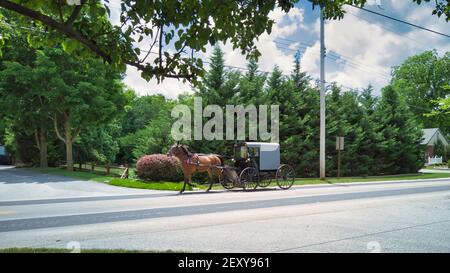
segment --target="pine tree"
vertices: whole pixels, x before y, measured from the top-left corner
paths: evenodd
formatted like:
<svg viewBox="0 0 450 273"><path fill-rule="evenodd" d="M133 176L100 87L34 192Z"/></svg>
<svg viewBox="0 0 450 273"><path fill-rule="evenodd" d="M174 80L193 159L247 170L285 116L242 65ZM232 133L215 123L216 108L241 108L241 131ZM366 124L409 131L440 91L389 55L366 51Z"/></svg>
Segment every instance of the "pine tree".
<svg viewBox="0 0 450 273"><path fill-rule="evenodd" d="M281 156L283 162L287 162L294 166L297 176L302 177L318 176L318 164L319 154L317 148L319 144L319 90L309 87L309 77L304 73L300 72L300 59L298 53L294 60L294 70L288 80L280 88L281 92L276 97L280 105L280 140L282 153Z"/></svg>
<svg viewBox="0 0 450 273"><path fill-rule="evenodd" d="M422 137L421 129L407 105L392 86L387 86L382 91L382 96L374 114L374 120L379 126L378 130L381 135L380 148L376 156L381 173L403 173L416 172L423 163L422 155L422 151L420 147L420 141Z"/></svg>
<svg viewBox="0 0 450 273"><path fill-rule="evenodd" d="M210 61L210 67L205 76L204 83L200 89L199 93L202 98L205 105L209 104L213 104L217 105L224 106L228 100L233 94L228 90L224 87L226 79L225 63L224 58L223 52L219 46L216 46L213 51Z"/></svg>
<svg viewBox="0 0 450 273"><path fill-rule="evenodd" d="M291 75L292 80L297 88L300 90L305 90L309 84L310 78L307 74L306 72L302 72L301 69L301 55L299 51L297 51L294 57L294 68Z"/></svg>
<svg viewBox="0 0 450 273"><path fill-rule="evenodd" d="M255 58L251 58L247 66L247 71L245 75L241 79L239 85L239 96L236 103L246 105L253 104L257 106L264 103L264 87L267 78L265 74L258 71L259 67Z"/></svg>

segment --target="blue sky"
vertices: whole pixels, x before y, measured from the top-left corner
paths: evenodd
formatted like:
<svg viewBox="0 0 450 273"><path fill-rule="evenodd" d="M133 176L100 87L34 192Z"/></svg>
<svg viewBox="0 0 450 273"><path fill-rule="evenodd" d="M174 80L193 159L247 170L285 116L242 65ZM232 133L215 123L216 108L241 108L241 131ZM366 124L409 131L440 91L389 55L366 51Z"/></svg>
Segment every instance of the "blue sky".
<svg viewBox="0 0 450 273"><path fill-rule="evenodd" d="M450 50L450 39L381 17L350 6L345 6L347 13L343 20L335 21L327 21L325 27L325 42L327 50L326 67L326 82L336 82L340 85L352 88L362 88L371 83L375 88L375 94L379 94L381 88L389 82L391 67L399 65L409 56L428 50L436 49L440 55ZM294 51L300 48L302 56L301 61L302 69L317 79L319 75L319 9L312 10L311 4L307 1L301 0L288 14L278 10L273 11L270 15L276 22L270 35L263 34L257 43L258 47L262 54L259 64L262 71L271 71L274 66L278 65L284 73L288 74L292 68ZM431 15L432 5L427 3L418 6L410 0L371 0L366 8L375 11L444 33L450 34L450 29L444 18L440 18ZM172 79L167 79L161 84L157 84L155 80L148 82L140 78L139 72L132 68L128 68L125 83L142 95L160 93L172 99L182 93L191 91L191 85ZM231 45L221 45L225 53L226 64L232 66L245 67L246 63L245 57L237 51L233 51ZM114 0L112 4L111 22L117 21L118 1ZM208 48L207 52L199 54L205 59L209 59L212 48ZM146 49L144 44L141 49ZM377 1L381 6L376 5Z"/></svg>

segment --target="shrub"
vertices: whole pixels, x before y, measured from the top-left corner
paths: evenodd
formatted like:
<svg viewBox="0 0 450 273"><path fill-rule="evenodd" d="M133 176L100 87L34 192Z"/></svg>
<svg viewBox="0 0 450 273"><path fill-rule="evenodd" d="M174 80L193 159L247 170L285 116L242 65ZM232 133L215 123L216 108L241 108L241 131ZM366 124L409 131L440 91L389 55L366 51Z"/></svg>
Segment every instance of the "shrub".
<svg viewBox="0 0 450 273"><path fill-rule="evenodd" d="M169 157L165 155L161 154L155 154L151 155L146 155L142 157L137 161L136 168L137 176L143 180L152 181L163 181L174 182L183 180L183 175L180 163L178 159L174 157Z"/></svg>

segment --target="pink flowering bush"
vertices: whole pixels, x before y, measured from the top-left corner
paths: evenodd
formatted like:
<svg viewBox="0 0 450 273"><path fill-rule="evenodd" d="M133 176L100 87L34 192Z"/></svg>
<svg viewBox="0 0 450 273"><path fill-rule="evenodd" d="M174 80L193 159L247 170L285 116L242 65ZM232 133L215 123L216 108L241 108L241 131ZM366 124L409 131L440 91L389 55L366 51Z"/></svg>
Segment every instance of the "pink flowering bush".
<svg viewBox="0 0 450 273"><path fill-rule="evenodd" d="M174 157L168 157L167 155L159 154L155 154L151 155L146 155L142 157L137 161L136 168L137 176L143 180L152 181L161 181L174 182L183 180L183 175L181 165L178 159Z"/></svg>

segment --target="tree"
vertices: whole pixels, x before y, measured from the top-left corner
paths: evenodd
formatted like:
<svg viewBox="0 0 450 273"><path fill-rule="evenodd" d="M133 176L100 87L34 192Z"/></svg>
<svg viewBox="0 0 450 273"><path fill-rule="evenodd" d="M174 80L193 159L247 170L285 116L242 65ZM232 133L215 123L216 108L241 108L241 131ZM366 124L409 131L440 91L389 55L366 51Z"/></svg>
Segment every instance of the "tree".
<svg viewBox="0 0 450 273"><path fill-rule="evenodd" d="M136 97L132 98L123 116L122 121L122 126L123 134L128 134L133 133L146 127L151 120L155 119L163 112L167 113L170 112L168 103L169 101L162 95L149 95L145 96Z"/></svg>
<svg viewBox="0 0 450 273"><path fill-rule="evenodd" d="M414 114L416 119L426 128L433 128L438 127L446 134L450 134L450 124L444 116L430 116L425 114L431 113L435 106L434 102L445 97L450 95L450 89L446 88L450 80L450 52L447 52L441 59L435 51L426 51L426 52L410 57L401 65L394 69L392 85L406 100Z"/></svg>
<svg viewBox="0 0 450 273"><path fill-rule="evenodd" d="M267 77L265 73L258 72L259 66L257 61L255 58L251 58L247 65L247 71L240 81L238 89L238 95L236 99L235 104L241 104L246 105L253 104L256 106L263 104L264 96L264 85L266 81Z"/></svg>
<svg viewBox="0 0 450 273"><path fill-rule="evenodd" d="M381 169L377 163L376 158L380 149L380 142L382 137L378 129L379 125L375 122L374 115L378 101L376 97L374 97L372 93L373 87L370 85L362 91L358 98L358 102L361 104L361 118L359 122L360 127L359 128L360 131L357 135L355 141L359 146L358 154L360 158L360 162L366 170L361 173L363 175L376 175L380 173Z"/></svg>
<svg viewBox="0 0 450 273"><path fill-rule="evenodd" d="M229 42L246 54L255 56L260 55L255 46L255 38L266 31L270 32L273 22L268 16L269 12L277 7L287 12L294 4L296 0L278 1L244 1L240 2L230 1L164 1L153 4L137 1L124 0L121 4L120 26L112 26L108 19L111 7L109 3L98 0L80 0L80 5L73 6L65 1L42 2L37 0L18 3L12 1L0 0L0 7L18 13L24 17L17 24L26 27L32 27L39 31L50 32L46 36L31 34L33 43L43 43L53 46L60 42L67 51L82 54L93 53L119 68L124 69L126 65L134 66L142 72L142 77L149 80L154 77L160 80L167 77L189 80L195 82L197 76L202 74L203 63L200 58L185 56L192 51L204 51L207 45L214 45L218 42ZM142 52L137 44L145 39L148 44L148 52ZM154 48L156 52L156 58L148 57ZM175 47L175 53L171 53Z"/></svg>
<svg viewBox="0 0 450 273"><path fill-rule="evenodd" d="M316 163L319 158L319 154L316 148L319 144L319 93L317 89L312 88L309 84L309 77L306 73L301 71L299 53L294 56L294 66L292 71L290 77L280 77L281 73L275 68L271 76L271 84L268 84L267 97L266 104L278 104L280 108L280 130L281 158L283 162L290 162L295 168L297 175L304 177L316 176L318 173L318 167Z"/></svg>
<svg viewBox="0 0 450 273"><path fill-rule="evenodd" d="M446 150L444 145L440 139L438 139L434 146L434 148L433 152L434 156L443 157L446 157ZM444 159L445 162L445 158Z"/></svg>
<svg viewBox="0 0 450 273"><path fill-rule="evenodd" d="M433 119L437 119L443 121L448 121L450 118L450 95L446 96L448 97L441 98L436 100L431 101L434 105L433 109L430 113L426 113L425 116ZM443 88L450 94L450 89L450 85L445 85ZM450 132L447 132L447 136L450 136Z"/></svg>
<svg viewBox="0 0 450 273"><path fill-rule="evenodd" d="M265 32L270 32L274 22L269 17L269 12L278 7L287 13L298 0L274 0L260 1L256 0L236 1L205 1L201 0L183 1L163 1L150 4L144 1L121 0L120 26L113 26L107 18L112 7L109 1L91 0L80 0L80 5L70 5L69 1L43 1L39 0L17 1L0 0L0 8L14 12L22 16L16 27L32 28L29 41L33 44L53 46L60 43L69 52L76 52L80 54L95 54L114 66L124 70L126 65L134 66L142 72L142 77L148 80L155 77L159 80L169 77L189 80L195 82L198 75L203 73L203 62L192 54L188 58L186 53L205 50L207 45L214 45L219 42L229 42L248 56L260 56L255 44L256 38ZM339 19L344 16L343 5L348 4L363 6L368 0L312 0L313 6L321 5L326 19ZM439 16L443 15L448 19L450 15L448 1L437 0L433 14ZM148 44L146 52L140 50L143 39ZM156 54L155 58L148 58L152 51ZM424 1L414 0L418 5ZM41 35L40 32L44 32L49 35ZM176 53L170 53L174 47Z"/></svg>
<svg viewBox="0 0 450 273"><path fill-rule="evenodd" d="M50 127L50 115L48 109L49 101L43 97L39 87L43 84L36 79L36 70L28 66L25 66L17 62L4 62L4 68L0 73L1 82L0 83L0 95L2 99L0 106L4 111L3 115L8 116L13 123L15 129L20 131L25 134L31 135L35 138L36 144L40 154L40 167L48 167L47 155L48 145L48 134Z"/></svg>
<svg viewBox="0 0 450 273"><path fill-rule="evenodd" d="M16 132L18 136L30 136L34 139L40 155L40 167L48 167L48 159L49 131L51 130L48 108L49 101L41 94L41 87L46 82L41 82L37 76L37 70L33 63L36 58L36 51L27 46L25 39L20 34L13 30L2 32L10 37L4 46L4 53L0 61L0 95L2 99L0 102L0 106L3 110L0 115L8 118Z"/></svg>
<svg viewBox="0 0 450 273"><path fill-rule="evenodd" d="M80 133L79 137L76 138L74 142L74 158L77 159L80 165L84 162L89 161L102 164L108 164L115 162L119 149L119 142L118 140L120 136L121 130L119 121L117 119L105 124L101 124L90 128L90 129Z"/></svg>
<svg viewBox="0 0 450 273"><path fill-rule="evenodd" d="M112 71L110 67L104 65L101 61L93 59L89 59L82 61L72 57L66 53L61 49L56 48L52 49L47 48L40 52L37 57L35 62L36 70L36 79L43 84L40 89L41 94L49 101L48 108L51 112L52 123L57 136L65 144L66 150L66 158L67 168L69 171L73 170L73 143L80 132L111 120L123 107L125 101L123 93L123 85L120 83L121 77L118 73Z"/></svg>
<svg viewBox="0 0 450 273"><path fill-rule="evenodd" d="M380 148L375 156L380 166L380 170L384 173L403 173L416 172L423 163L422 152L420 146L420 142L422 137L421 126L414 118L413 114L404 100L392 86L387 86L382 91L382 96L374 114L374 120L379 126L378 130L382 138L379 144Z"/></svg>
<svg viewBox="0 0 450 273"><path fill-rule="evenodd" d="M305 90L309 84L310 78L307 74L306 72L302 72L301 69L301 65L300 60L301 62L301 56L300 51L297 51L294 57L294 68L291 74L291 78L295 85L299 90Z"/></svg>
<svg viewBox="0 0 450 273"><path fill-rule="evenodd" d="M233 81L230 79L236 76L232 71L226 70L225 65L224 54L220 47L216 46L213 50L210 60L210 66L206 73L204 77L203 83L200 87L198 93L202 98L205 105L210 104L218 105L222 107L226 105L231 103L232 99L236 92L236 88L232 86Z"/></svg>
<svg viewBox="0 0 450 273"><path fill-rule="evenodd" d="M145 128L140 130L134 134L127 136L129 142L131 139L135 146L132 153L135 159L138 159L144 155L153 154L159 154L166 153L173 142L170 136L171 125L171 120L166 116L160 116L149 123Z"/></svg>
<svg viewBox="0 0 450 273"><path fill-rule="evenodd" d="M122 119L122 135L120 138L120 149L119 160L128 163L133 161L146 154L155 153L162 153L164 149L168 148L170 140L171 123L170 114L175 102L167 99L161 95L146 95L148 96L135 97L128 107L128 108Z"/></svg>

